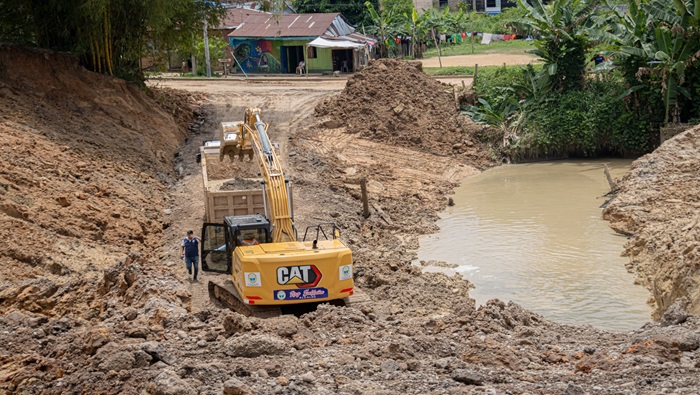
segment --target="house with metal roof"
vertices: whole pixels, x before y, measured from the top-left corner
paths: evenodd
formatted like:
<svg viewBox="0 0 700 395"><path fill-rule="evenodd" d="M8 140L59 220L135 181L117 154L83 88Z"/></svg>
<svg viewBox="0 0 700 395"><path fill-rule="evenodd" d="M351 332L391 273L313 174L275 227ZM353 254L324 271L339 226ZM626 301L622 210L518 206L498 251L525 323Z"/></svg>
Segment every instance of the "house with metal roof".
<svg viewBox="0 0 700 395"><path fill-rule="evenodd" d="M300 71L316 73L333 71L352 72L364 67L368 62L370 50L374 43L371 38L358 33L354 29L340 13L315 14L249 14L236 29L228 35L237 67L248 73L296 73Z"/></svg>

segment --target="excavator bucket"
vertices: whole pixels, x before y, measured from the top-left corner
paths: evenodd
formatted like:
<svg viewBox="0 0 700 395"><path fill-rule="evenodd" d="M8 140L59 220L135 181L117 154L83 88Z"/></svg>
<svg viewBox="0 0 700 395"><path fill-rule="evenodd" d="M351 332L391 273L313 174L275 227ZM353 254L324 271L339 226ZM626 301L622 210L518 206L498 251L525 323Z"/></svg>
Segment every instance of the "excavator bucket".
<svg viewBox="0 0 700 395"><path fill-rule="evenodd" d="M252 160L254 153L251 138L245 131L243 122L223 122L220 127L221 136L220 137L220 160L224 160L224 157L228 156L230 160L234 160L237 155L242 161L246 155Z"/></svg>

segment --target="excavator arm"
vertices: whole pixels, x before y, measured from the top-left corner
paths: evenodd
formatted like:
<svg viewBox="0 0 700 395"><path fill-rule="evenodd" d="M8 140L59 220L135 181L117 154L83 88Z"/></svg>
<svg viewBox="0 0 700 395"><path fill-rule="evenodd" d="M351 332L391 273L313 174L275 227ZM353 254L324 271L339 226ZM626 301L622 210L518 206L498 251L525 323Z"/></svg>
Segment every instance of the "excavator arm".
<svg viewBox="0 0 700 395"><path fill-rule="evenodd" d="M258 108L248 108L245 113L245 121L236 125L236 128L228 129L222 129L222 135L220 149L220 157L229 156L232 160L236 155L243 159L247 154L251 159L253 155L257 156L257 161L263 181L264 197L270 223L273 242L285 242L296 241L296 230L294 226L288 183L284 176L281 164L267 133L269 125L261 119L262 111Z"/></svg>

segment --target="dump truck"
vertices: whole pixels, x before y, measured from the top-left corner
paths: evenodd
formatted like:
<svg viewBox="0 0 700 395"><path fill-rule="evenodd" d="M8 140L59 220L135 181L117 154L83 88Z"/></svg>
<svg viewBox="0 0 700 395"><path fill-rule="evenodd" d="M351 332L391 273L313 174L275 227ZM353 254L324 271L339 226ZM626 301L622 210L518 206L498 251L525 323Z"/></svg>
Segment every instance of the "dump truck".
<svg viewBox="0 0 700 395"><path fill-rule="evenodd" d="M257 108L247 108L243 121L221 123L219 140L207 142L200 150L199 159L201 164L206 198L206 214L207 222L203 224L201 241L202 271L224 274L212 277L208 284L210 295L228 307L247 316L269 317L280 314L283 308L302 304L334 301L346 304L367 302L365 297L355 297L352 252L340 239L339 227L330 222L307 227L301 240L295 225L290 181L286 179L275 149L268 136L269 125L262 121L262 111ZM207 166L218 156L218 161L256 161L259 171L259 178L246 178L233 173L228 180L214 180L209 177ZM222 184L233 187L222 189Z"/></svg>

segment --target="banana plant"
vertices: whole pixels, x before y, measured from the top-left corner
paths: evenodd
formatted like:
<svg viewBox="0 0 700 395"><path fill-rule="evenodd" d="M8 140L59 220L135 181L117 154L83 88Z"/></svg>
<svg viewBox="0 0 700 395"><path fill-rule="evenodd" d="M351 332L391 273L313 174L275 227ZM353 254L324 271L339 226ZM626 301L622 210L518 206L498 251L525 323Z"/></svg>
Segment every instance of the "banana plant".
<svg viewBox="0 0 700 395"><path fill-rule="evenodd" d="M678 104L680 95L690 99L690 93L684 85L686 77L686 69L700 61L700 0L675 0L671 2L660 0L627 0L628 10L626 15L616 10L615 17L617 23L612 25L610 42L616 44L619 55L637 60L637 64L643 64L636 70L636 78L641 82L644 76L656 76L660 79L664 108L664 123L679 122ZM644 87L644 84L629 88L628 93Z"/></svg>
<svg viewBox="0 0 700 395"><path fill-rule="evenodd" d="M438 55L439 65L442 69L442 64L441 59L442 55L440 46L437 38L440 33L446 29L446 22L449 17L449 8L445 8L444 12L440 12L433 8L424 11L425 20L424 23L425 28L431 33L434 43L438 51Z"/></svg>
<svg viewBox="0 0 700 395"><path fill-rule="evenodd" d="M512 88L502 88L502 93L493 98L491 102L482 97L478 99L478 106L467 106L463 108L463 114L468 116L478 124L485 124L493 126L497 129L502 137L502 142L503 148L508 148L512 142L518 140L518 132L521 124L522 124L520 115L522 114L521 107Z"/></svg>
<svg viewBox="0 0 700 395"><path fill-rule="evenodd" d="M404 28L411 37L411 56L414 58L422 58L422 53L421 44L425 38L427 33L427 30L425 26L426 13L419 15L414 6L411 11L410 15L404 12Z"/></svg>
<svg viewBox="0 0 700 395"><path fill-rule="evenodd" d="M599 2L595 0L555 0L546 6L541 0L518 0L519 6L527 11L526 18L520 25L536 32L538 37L534 44L536 49L529 51L544 60L542 78L551 78L554 89L559 91L571 89L581 89L585 84L586 50L590 45L587 35L587 30L592 24L591 16L595 14L599 6Z"/></svg>
<svg viewBox="0 0 700 395"><path fill-rule="evenodd" d="M394 14L393 9L388 9L381 12L377 12L372 3L368 1L365 4L373 24L369 29L371 33L376 34L381 42L380 51L380 57L388 57L388 49L391 44L390 41L392 37L390 37L390 31L393 25Z"/></svg>

